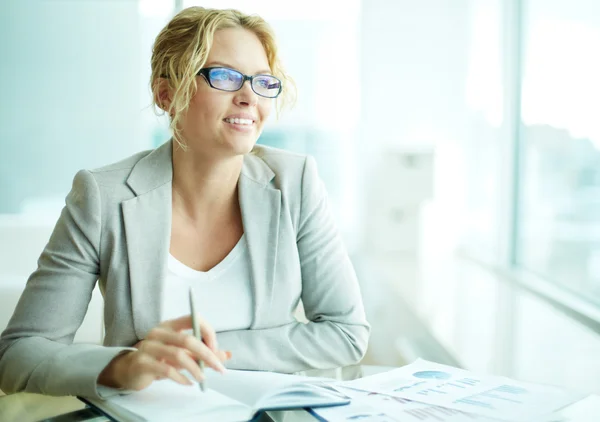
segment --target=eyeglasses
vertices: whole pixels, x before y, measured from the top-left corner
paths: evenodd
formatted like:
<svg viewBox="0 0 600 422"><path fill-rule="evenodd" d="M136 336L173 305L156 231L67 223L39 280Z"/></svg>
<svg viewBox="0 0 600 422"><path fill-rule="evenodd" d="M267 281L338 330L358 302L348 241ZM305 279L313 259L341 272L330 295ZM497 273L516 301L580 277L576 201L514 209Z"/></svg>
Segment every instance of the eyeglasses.
<svg viewBox="0 0 600 422"><path fill-rule="evenodd" d="M197 74L203 76L212 88L230 92L237 91L241 89L246 80L250 80L252 90L257 94L263 97L270 98L275 98L281 93L282 87L282 82L274 76L265 74L250 76L229 68L221 67L208 67L200 70Z"/></svg>

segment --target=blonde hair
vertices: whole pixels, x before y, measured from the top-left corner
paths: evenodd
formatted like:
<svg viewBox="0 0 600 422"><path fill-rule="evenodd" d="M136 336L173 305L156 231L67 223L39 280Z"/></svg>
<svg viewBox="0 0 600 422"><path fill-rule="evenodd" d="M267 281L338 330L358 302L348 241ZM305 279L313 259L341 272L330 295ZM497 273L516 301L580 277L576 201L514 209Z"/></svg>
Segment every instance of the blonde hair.
<svg viewBox="0 0 600 422"><path fill-rule="evenodd" d="M295 100L295 86L293 81L285 72L279 58L273 30L265 20L255 15L247 15L232 9L221 10L198 7L189 7L177 14L158 35L153 46L151 65L152 73L150 82L153 95L153 104L168 113L171 118L170 126L173 132L174 138L182 147L186 148L181 135L179 124L188 107L197 88L196 79L197 73L205 64L212 45L215 31L225 28L240 27L254 32L264 47L272 74L282 80L283 90L277 100L277 111L280 112L286 105L292 105ZM165 104L160 104L159 91L161 78L166 80L173 94L170 105L165 110Z"/></svg>

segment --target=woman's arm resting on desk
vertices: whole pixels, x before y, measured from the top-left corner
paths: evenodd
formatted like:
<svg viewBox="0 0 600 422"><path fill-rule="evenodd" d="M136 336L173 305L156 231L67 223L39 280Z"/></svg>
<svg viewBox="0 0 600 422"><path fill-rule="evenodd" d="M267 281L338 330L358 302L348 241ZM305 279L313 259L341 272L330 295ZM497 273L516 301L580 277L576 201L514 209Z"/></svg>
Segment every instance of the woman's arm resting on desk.
<svg viewBox="0 0 600 422"><path fill-rule="evenodd" d="M246 368L265 369L282 372L294 372L311 368L331 368L355 363L363 357L367 349L370 327L366 320L358 282L353 268L329 208L327 195L317 172L314 159L307 157L302 182L302 197L298 223L297 242L302 274L302 300L309 323L293 323L268 329L226 332L218 334L219 345L233 352L233 357L228 366L235 368Z"/></svg>
<svg viewBox="0 0 600 422"><path fill-rule="evenodd" d="M38 268L30 277L9 324L0 339L0 389L6 392L24 391L54 395L74 395L97 396L96 381L99 373L115 356L128 348L112 348L87 344L71 344L77 330L83 321L99 272L100 231L101 227L101 205L99 189L92 174L81 170L74 178L73 187L66 199L66 205L62 212L51 237L38 262Z"/></svg>
<svg viewBox="0 0 600 422"><path fill-rule="evenodd" d="M245 330L226 332L217 334L221 346L232 350L232 358L226 366L232 369L243 369L262 370L289 373L315 368L332 368L344 366L356 363L363 357L367 347L369 329L363 325L352 326L338 324L330 322L293 323L279 327L256 330Z"/></svg>

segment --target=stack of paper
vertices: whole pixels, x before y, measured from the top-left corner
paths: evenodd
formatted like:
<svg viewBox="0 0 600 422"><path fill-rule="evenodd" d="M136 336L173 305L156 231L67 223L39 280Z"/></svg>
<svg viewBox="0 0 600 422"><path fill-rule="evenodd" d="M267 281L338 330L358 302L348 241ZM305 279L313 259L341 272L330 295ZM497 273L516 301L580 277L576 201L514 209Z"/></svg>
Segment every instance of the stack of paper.
<svg viewBox="0 0 600 422"><path fill-rule="evenodd" d="M342 421L353 420L385 422L392 421L410 421L461 422L466 421L487 422L500 421L523 422L544 422L561 420L552 415L558 410L583 398L585 395L568 391L557 387L521 382L498 376L480 376L468 371L419 359L410 365L383 373L351 381L338 384L338 388L353 398L351 405L338 408L313 410L313 414L328 421Z"/></svg>
<svg viewBox="0 0 600 422"><path fill-rule="evenodd" d="M438 422L499 422L497 420L453 409L432 405L380 394L348 389L342 391L353 399L350 405L332 408L312 409L311 413L320 419L330 422L354 421L383 422L421 422L425 421Z"/></svg>

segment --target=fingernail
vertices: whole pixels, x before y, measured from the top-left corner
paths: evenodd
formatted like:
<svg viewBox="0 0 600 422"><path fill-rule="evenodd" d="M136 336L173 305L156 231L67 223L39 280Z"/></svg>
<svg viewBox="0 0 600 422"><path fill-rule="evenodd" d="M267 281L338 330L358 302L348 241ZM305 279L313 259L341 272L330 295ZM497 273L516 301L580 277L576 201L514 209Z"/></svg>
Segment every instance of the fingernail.
<svg viewBox="0 0 600 422"><path fill-rule="evenodd" d="M226 359L229 359L227 360L231 359L232 355L233 354L229 351L225 351Z"/></svg>

